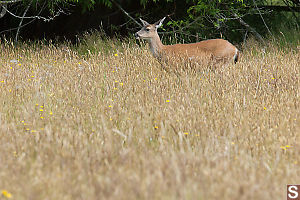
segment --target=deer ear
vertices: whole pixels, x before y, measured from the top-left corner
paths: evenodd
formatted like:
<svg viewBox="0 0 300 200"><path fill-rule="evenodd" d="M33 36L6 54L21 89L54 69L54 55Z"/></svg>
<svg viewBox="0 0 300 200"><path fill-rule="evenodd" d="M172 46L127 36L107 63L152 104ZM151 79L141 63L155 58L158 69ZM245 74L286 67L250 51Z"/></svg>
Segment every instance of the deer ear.
<svg viewBox="0 0 300 200"><path fill-rule="evenodd" d="M158 21L154 24L156 28L158 28L162 26L163 22L164 21L166 17L164 17L164 18Z"/></svg>
<svg viewBox="0 0 300 200"><path fill-rule="evenodd" d="M149 23L140 18L141 23L142 21L143 26L148 26L149 24Z"/></svg>

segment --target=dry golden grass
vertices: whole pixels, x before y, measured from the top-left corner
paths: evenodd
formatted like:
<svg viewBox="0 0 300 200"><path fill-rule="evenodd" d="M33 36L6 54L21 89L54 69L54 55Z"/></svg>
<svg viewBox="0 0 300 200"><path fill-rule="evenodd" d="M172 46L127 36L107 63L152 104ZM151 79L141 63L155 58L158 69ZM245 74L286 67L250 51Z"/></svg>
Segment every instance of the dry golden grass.
<svg viewBox="0 0 300 200"><path fill-rule="evenodd" d="M199 67L198 71L180 70L176 73L163 71L160 65L150 54L146 47L141 48L129 42L118 46L116 41L107 41L112 50L81 56L67 47L42 46L34 48L25 44L17 48L3 42L0 47L0 181L0 190L9 191L12 199L25 200L58 199L62 200L85 199L224 199L284 199L286 195L286 183L300 184L300 92L299 88L300 52L287 47L284 51L272 45L264 51L252 44L244 50L241 61L213 71L206 67ZM2 195L0 199L9 198Z"/></svg>

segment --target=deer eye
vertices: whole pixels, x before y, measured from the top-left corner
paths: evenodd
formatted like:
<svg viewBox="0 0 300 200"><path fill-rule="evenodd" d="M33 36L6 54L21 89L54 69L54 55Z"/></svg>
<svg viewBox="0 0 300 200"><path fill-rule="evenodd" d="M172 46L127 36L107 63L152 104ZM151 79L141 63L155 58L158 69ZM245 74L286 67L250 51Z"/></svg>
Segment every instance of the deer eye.
<svg viewBox="0 0 300 200"><path fill-rule="evenodd" d="M151 30L148 28L146 28L146 31L149 32Z"/></svg>

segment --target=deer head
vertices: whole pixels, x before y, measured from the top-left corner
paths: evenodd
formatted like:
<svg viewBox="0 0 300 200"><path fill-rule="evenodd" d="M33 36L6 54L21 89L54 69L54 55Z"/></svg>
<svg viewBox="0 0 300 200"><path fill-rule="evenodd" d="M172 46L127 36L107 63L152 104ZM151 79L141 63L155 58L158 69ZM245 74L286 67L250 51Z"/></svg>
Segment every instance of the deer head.
<svg viewBox="0 0 300 200"><path fill-rule="evenodd" d="M136 40L137 39L142 39L149 40L153 39L153 38L158 36L157 30L162 24L166 17L164 17L164 18L160 20L153 24L149 24L149 23L145 21L140 18L141 23L142 21L143 27L140 31L139 31L135 33Z"/></svg>

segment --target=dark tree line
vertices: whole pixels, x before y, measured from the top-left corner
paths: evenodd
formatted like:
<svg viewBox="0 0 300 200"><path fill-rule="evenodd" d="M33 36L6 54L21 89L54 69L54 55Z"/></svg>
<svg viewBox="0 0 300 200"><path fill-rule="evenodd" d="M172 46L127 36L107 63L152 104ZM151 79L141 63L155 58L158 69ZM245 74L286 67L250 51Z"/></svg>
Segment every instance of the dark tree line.
<svg viewBox="0 0 300 200"><path fill-rule="evenodd" d="M120 33L125 34L129 32L134 32L139 25L138 18L142 17L150 21L154 21L167 15L166 23L163 27L165 36L171 35L181 36L177 38L194 41L212 37L239 38L244 38L249 34L253 34L258 40L264 41L263 36L267 34L272 34L272 30L278 25L279 15L287 18L281 20L289 20L290 27L299 28L300 0L289 0L275 1L278 3L273 5L272 0L192 0L139 0L138 2L133 0L39 0L0 0L0 37L4 35L12 37L17 41L20 35L31 38L28 32L33 35L36 34L35 38L46 37L54 33L58 36L74 35L90 28L98 28L101 24L103 29L108 33ZM35 29L35 33L31 32Z"/></svg>

